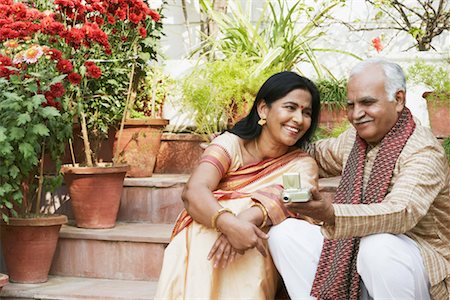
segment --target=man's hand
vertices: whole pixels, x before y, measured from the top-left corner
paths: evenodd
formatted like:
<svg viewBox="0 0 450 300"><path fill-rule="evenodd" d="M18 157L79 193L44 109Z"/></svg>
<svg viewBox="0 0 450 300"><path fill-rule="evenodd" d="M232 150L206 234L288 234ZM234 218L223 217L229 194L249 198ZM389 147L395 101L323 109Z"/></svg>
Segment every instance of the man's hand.
<svg viewBox="0 0 450 300"><path fill-rule="evenodd" d="M316 220L322 221L330 225L334 225L335 219L334 209L331 202L326 200L322 198L319 192L316 188L311 188L312 199L307 202L297 203L291 202L286 205L287 209L300 215L304 216L308 216Z"/></svg>

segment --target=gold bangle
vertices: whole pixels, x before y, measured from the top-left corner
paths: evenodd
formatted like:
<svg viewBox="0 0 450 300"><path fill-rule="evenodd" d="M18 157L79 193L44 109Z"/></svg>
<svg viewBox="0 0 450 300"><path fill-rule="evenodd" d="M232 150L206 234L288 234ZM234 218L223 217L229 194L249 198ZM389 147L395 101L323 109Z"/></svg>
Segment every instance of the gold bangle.
<svg viewBox="0 0 450 300"><path fill-rule="evenodd" d="M262 228L266 226L268 219L268 214L267 209L260 203L256 202L252 204L251 207L259 207L261 210L263 214L263 220L259 228Z"/></svg>
<svg viewBox="0 0 450 300"><path fill-rule="evenodd" d="M223 207L215 212L213 216L212 214L211 221L211 227L217 231L218 232L220 232L219 228L217 226L217 220L220 215L227 212L232 214L235 215L231 209Z"/></svg>

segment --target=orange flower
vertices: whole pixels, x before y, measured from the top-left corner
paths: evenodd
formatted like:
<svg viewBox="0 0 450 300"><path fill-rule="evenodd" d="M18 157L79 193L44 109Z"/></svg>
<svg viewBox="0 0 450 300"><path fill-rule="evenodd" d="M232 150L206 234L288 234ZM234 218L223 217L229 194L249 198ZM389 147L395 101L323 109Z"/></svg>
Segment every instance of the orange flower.
<svg viewBox="0 0 450 300"><path fill-rule="evenodd" d="M383 44L382 46L380 37L375 37L377 38L372 39L372 42L373 46L378 53L383 50Z"/></svg>
<svg viewBox="0 0 450 300"><path fill-rule="evenodd" d="M19 46L19 42L18 44L17 40L8 40L2 44L7 48L15 49L16 48Z"/></svg>
<svg viewBox="0 0 450 300"><path fill-rule="evenodd" d="M24 51L23 58L25 62L30 63L34 63L42 56L44 52L42 49L42 47L35 45L33 45L28 49Z"/></svg>

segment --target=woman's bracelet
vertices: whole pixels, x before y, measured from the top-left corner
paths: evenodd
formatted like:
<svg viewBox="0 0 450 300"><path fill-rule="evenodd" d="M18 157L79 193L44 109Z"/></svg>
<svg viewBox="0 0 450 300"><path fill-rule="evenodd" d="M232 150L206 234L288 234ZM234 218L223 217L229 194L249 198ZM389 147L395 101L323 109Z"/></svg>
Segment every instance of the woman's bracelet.
<svg viewBox="0 0 450 300"><path fill-rule="evenodd" d="M211 227L217 231L218 232L220 232L219 228L217 226L217 220L220 215L227 212L232 214L235 215L231 209L223 207L224 208L222 208L218 210L212 215L211 220Z"/></svg>
<svg viewBox="0 0 450 300"><path fill-rule="evenodd" d="M261 210L263 214L263 220L259 228L262 228L266 226L267 224L268 218L268 214L267 209L260 203L256 202L252 204L251 207L259 207Z"/></svg>

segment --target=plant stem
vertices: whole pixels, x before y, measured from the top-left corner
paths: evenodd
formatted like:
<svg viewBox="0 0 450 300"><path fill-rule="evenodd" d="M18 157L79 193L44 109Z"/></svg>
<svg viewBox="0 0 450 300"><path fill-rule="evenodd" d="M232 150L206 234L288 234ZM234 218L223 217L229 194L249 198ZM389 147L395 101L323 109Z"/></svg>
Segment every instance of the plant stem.
<svg viewBox="0 0 450 300"><path fill-rule="evenodd" d="M36 215L40 213L41 202L41 198L43 183L43 176L44 162L45 146L45 142L44 140L42 147L42 152L40 160L40 166L38 183L37 196L35 211Z"/></svg>
<svg viewBox="0 0 450 300"><path fill-rule="evenodd" d="M81 119L81 127L84 145L85 156L86 158L86 163L88 167L92 167L93 166L91 154L90 149L90 145L87 131L86 118L85 114L83 110L82 109L80 113Z"/></svg>
<svg viewBox="0 0 450 300"><path fill-rule="evenodd" d="M69 145L71 156L72 161L72 165L75 166L76 163L74 155L73 144L71 137L69 140Z"/></svg>
<svg viewBox="0 0 450 300"><path fill-rule="evenodd" d="M136 61L132 64L131 74L130 75L130 79L127 96L126 103L122 117L119 130L117 141L117 145L115 153L113 159L113 164L116 164L118 161L118 159L120 151L120 144L123 130L126 117L130 103L132 87L133 85L133 81L135 69ZM137 50L136 46L135 48L135 52Z"/></svg>

